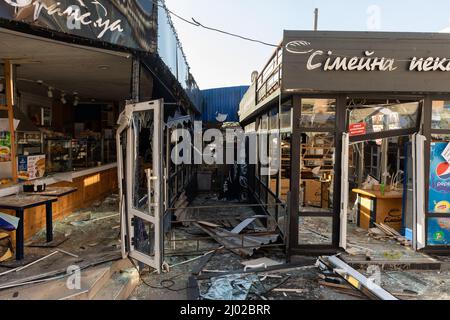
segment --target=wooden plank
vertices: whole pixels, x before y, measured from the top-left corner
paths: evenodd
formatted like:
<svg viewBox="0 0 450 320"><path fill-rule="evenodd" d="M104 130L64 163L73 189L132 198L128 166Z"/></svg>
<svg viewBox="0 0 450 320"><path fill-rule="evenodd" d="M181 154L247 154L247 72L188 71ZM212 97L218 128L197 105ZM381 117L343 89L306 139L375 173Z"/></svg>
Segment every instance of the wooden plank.
<svg viewBox="0 0 450 320"><path fill-rule="evenodd" d="M104 287L99 290L97 294L93 296L91 300L114 301L127 300L138 285L140 279L138 271L134 268L114 273Z"/></svg>
<svg viewBox="0 0 450 320"><path fill-rule="evenodd" d="M110 277L110 264L106 266L90 269L81 272L81 284L80 289L69 289L67 285L67 279L66 277L59 280L52 281L41 284L9 289L0 293L0 300L87 300L95 295L108 280Z"/></svg>

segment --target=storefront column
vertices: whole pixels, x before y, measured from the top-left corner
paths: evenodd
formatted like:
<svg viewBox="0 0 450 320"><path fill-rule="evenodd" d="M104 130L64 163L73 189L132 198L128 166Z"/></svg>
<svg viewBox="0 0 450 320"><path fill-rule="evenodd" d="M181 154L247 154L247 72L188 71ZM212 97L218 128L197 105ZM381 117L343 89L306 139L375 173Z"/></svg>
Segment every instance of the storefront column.
<svg viewBox="0 0 450 320"><path fill-rule="evenodd" d="M341 201L342 160L341 156L343 149L343 143L342 141L343 135L347 130L347 98L344 94L337 97L336 106L336 130L335 145L336 149L335 166L335 171L333 201L334 205L333 210L334 215L333 222L332 245L337 248L339 248L339 245L341 233L340 227L341 225L340 221Z"/></svg>
<svg viewBox="0 0 450 320"><path fill-rule="evenodd" d="M13 183L17 182L18 177L17 172L16 151L15 136L14 119L14 115L13 108L15 103L15 99L14 72L15 68L10 61L6 60L4 63L5 76L6 90L6 103L7 101L6 109L8 112L9 127L10 131L11 155L11 159L12 177Z"/></svg>
<svg viewBox="0 0 450 320"><path fill-rule="evenodd" d="M291 181L290 186L289 209L288 211L290 214L288 230L289 230L288 237L287 252L289 259L292 254L292 248L298 246L298 215L299 207L300 161L301 156L300 153L301 140L300 127L300 121L301 99L299 96L293 96L293 122L292 127L293 131L291 149Z"/></svg>
<svg viewBox="0 0 450 320"><path fill-rule="evenodd" d="M131 91L131 98L134 103L140 102L140 81L141 67L141 63L139 59L137 58L133 58L132 67L132 75L131 80L132 78Z"/></svg>
<svg viewBox="0 0 450 320"><path fill-rule="evenodd" d="M432 99L429 95L425 97L424 102L422 114L423 116L423 128L422 133L426 139L425 144L424 161L425 171L424 169L425 179L425 184L424 188L425 192L425 203L426 207L425 214L426 215L425 222L425 243L428 247L428 238L429 218L428 205L429 201L430 179L430 170L431 148L431 144L432 136L431 132L432 122Z"/></svg>

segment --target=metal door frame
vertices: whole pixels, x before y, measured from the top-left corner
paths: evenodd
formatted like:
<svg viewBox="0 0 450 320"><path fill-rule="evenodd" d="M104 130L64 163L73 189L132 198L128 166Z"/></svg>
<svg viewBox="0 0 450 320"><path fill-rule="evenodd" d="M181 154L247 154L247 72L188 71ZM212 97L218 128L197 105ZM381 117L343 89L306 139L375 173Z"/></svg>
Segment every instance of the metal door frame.
<svg viewBox="0 0 450 320"><path fill-rule="evenodd" d="M130 257L151 267L161 272L163 261L163 247L164 243L163 236L164 192L163 183L164 177L162 160L163 134L163 99L152 101L127 105L119 121L121 124L117 132L119 185L121 197L120 205L121 215L121 223L122 253L123 257ZM153 166L153 172L146 170L147 178L148 200L155 199L149 205L149 211L147 215L133 207L133 177L136 161L135 156L135 140L136 136L133 125L133 113L152 110L154 114L153 152L152 156ZM154 225L155 230L154 249L154 257L138 252L135 248L134 233L135 235L134 222L135 217L141 219L150 224ZM125 163L123 158L121 140L121 135L126 131L126 158ZM151 215L152 209L154 214Z"/></svg>

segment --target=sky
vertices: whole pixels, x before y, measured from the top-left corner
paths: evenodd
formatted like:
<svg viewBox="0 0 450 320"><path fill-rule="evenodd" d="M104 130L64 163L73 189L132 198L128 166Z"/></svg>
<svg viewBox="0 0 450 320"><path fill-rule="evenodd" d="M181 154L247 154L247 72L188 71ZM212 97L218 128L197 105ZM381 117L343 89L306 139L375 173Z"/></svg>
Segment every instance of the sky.
<svg viewBox="0 0 450 320"><path fill-rule="evenodd" d="M167 7L177 14L188 19L193 18L204 25L275 44L279 44L282 39L283 30L313 30L314 9L319 8L319 18L318 29L324 31L371 31L450 32L450 0L444 0L334 0L166 0ZM187 24L176 17L172 17L193 75L201 89L224 87L243 85L249 85L252 71L260 71L273 52L274 48L242 40Z"/></svg>

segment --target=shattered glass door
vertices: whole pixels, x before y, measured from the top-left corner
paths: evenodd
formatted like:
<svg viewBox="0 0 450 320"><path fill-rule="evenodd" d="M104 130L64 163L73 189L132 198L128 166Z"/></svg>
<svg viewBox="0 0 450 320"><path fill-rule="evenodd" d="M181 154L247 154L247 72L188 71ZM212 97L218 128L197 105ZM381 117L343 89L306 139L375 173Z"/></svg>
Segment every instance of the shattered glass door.
<svg viewBox="0 0 450 320"><path fill-rule="evenodd" d="M163 200L162 183L163 178L162 171L162 134L161 101L154 101L127 106L127 128L126 151L120 162L125 162L118 165L125 168L124 181L122 187L126 194L126 214L122 215L126 221L126 229L121 233L126 234L127 251L129 256L154 268L159 272L161 271L163 246L162 231Z"/></svg>

